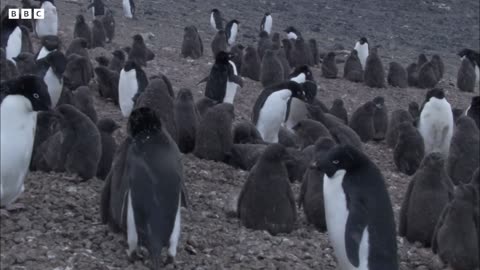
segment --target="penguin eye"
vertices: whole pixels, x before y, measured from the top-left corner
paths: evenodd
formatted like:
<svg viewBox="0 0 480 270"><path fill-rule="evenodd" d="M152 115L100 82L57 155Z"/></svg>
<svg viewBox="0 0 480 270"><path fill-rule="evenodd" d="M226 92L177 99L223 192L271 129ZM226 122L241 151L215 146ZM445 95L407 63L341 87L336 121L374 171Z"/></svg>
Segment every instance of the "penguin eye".
<svg viewBox="0 0 480 270"><path fill-rule="evenodd" d="M35 99L39 99L39 94L38 93L34 93L33 96Z"/></svg>
<svg viewBox="0 0 480 270"><path fill-rule="evenodd" d="M336 165L339 164L339 160L333 160L332 163Z"/></svg>

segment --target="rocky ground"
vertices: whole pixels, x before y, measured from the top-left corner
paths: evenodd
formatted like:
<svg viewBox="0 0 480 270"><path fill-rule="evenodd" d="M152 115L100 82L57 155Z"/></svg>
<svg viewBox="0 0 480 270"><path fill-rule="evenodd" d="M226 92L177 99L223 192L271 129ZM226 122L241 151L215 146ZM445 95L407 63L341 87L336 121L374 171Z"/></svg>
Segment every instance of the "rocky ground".
<svg viewBox="0 0 480 270"><path fill-rule="evenodd" d="M116 38L104 49L91 50L91 55L107 55L114 49L130 45L133 34L141 33L149 37L146 44L157 54L146 70L148 76L161 72L170 78L176 91L184 87L192 89L197 99L203 95L203 87L196 84L207 75L212 64L210 45L213 34L209 24L209 10L217 6L228 20L236 17L241 23L239 42L245 45L254 44L262 16L265 11L273 12L274 31L280 31L290 24L302 31L303 36L316 38L322 52L342 48L351 49L359 36L367 36L371 44L383 45L380 51L385 68L391 60L405 65L414 61L419 53L441 54L446 66L446 75L439 85L446 91L447 98L454 107L466 109L473 94L461 93L455 87L456 74L459 62L456 52L465 47L479 49L479 19L480 3L476 0L403 1L385 0L351 1L298 0L294 1L253 1L249 0L223 1L212 0L196 1L137 0L138 20L128 20L122 16L121 1L106 1L115 12L117 23ZM132 263L127 260L124 236L111 233L99 220L99 200L103 182L97 179L81 182L72 175L53 173L31 172L25 184L25 192L18 200L26 207L1 218L0 259L2 269L48 269L57 270L90 269L147 269L146 264L140 261ZM180 269L335 269L335 260L326 234L320 233L306 223L303 213L299 213L296 228L291 234L272 236L265 232L248 230L241 226L237 219L227 217L226 211L246 180L248 172L234 169L224 164L201 160L191 155L185 155L184 160L187 186L190 195L191 209L182 211L183 224L176 265ZM320 77L320 68L314 68L314 76L321 89L317 97L329 106L335 98L342 97L350 114L360 105L378 95L384 95L389 111L405 107L412 101L422 102L426 91L412 88L402 89L373 89L341 79L328 80ZM410 178L396 171L391 151L385 142L365 144L365 151L381 169L385 177L397 217ZM399 254L402 269L443 269L430 251L398 238ZM72 38L75 14L86 13L87 1L57 0L61 35L66 47ZM179 56L184 27L191 24L198 28L204 42L205 56L195 61L183 59ZM262 88L259 83L246 79L235 100L236 119L250 119L252 105ZM119 109L95 96L99 117L110 117L126 126ZM119 140L125 137L124 127L115 134ZM17 4L16 0L1 1L2 9L5 4ZM300 188L297 183L293 185L296 196ZM92 18L89 11L86 18Z"/></svg>

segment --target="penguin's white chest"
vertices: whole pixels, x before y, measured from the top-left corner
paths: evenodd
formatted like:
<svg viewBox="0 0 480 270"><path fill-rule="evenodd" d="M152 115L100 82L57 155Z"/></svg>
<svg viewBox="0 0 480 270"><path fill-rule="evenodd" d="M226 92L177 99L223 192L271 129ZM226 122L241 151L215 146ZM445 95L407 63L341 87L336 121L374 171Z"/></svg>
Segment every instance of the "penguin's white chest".
<svg viewBox="0 0 480 270"><path fill-rule="evenodd" d="M365 70L366 62L369 52L368 43L360 44L360 42L357 42L354 48L357 51L359 59L361 63L363 70Z"/></svg>
<svg viewBox="0 0 480 270"><path fill-rule="evenodd" d="M287 104L288 100L291 96L291 91L287 89L283 89L285 90L280 90L273 93L267 98L263 106L260 110L258 119L257 124L257 128L261 135L264 141L272 143L278 142L278 133L282 123L284 121L287 108Z"/></svg>
<svg viewBox="0 0 480 270"><path fill-rule="evenodd" d="M63 81L62 79L57 77L53 71L52 67L49 67L43 79L46 84L48 88L48 90L52 103L52 107L55 107L61 95L63 86Z"/></svg>
<svg viewBox="0 0 480 270"><path fill-rule="evenodd" d="M273 21L271 15L267 15L265 19L264 30L265 31L269 34L271 33L272 25L273 25Z"/></svg>
<svg viewBox="0 0 480 270"><path fill-rule="evenodd" d="M133 18L132 10L131 9L130 0L123 0L122 2L123 6L124 16L128 18Z"/></svg>
<svg viewBox="0 0 480 270"><path fill-rule="evenodd" d="M24 180L28 172L28 168L30 163L34 140L36 124L37 113L31 111L31 103L24 96L12 95L5 98L0 106L1 110L0 114L1 118L0 126L1 138L1 157L0 155L1 165L0 198L0 204L2 207L11 204L16 200L23 190L23 186Z"/></svg>
<svg viewBox="0 0 480 270"><path fill-rule="evenodd" d="M475 70L476 80L477 84L480 80L480 70L478 65L475 65Z"/></svg>
<svg viewBox="0 0 480 270"><path fill-rule="evenodd" d="M234 82L232 82L227 79L226 91L225 96L223 102L233 104L237 89L238 89L238 85ZM236 66L232 61L229 61L229 62L233 69L234 75L236 76L238 75L237 71Z"/></svg>
<svg viewBox="0 0 480 270"><path fill-rule="evenodd" d="M432 97L424 106L420 116L419 131L424 140L425 148L425 153L440 152L447 156L449 151L451 139L453 135L454 122L453 121L453 115L450 104L444 99L439 99Z"/></svg>
<svg viewBox="0 0 480 270"><path fill-rule="evenodd" d="M294 32L291 32L287 33L287 35L288 39L292 40L296 40L298 37Z"/></svg>
<svg viewBox="0 0 480 270"><path fill-rule="evenodd" d="M212 11L210 18L210 23L213 29L216 30L217 30L216 22L215 21L214 14Z"/></svg>
<svg viewBox="0 0 480 270"><path fill-rule="evenodd" d="M43 45L38 55L36 60L39 60L45 57L50 53L53 51L56 51L54 50L50 51L45 47Z"/></svg>
<svg viewBox="0 0 480 270"><path fill-rule="evenodd" d="M44 9L44 19L39 19L35 21L36 23L35 29L38 36L38 37L42 37L48 35L52 35L56 36L58 31L58 19L57 10L55 6L50 2L46 1L42 4L41 8Z"/></svg>
<svg viewBox="0 0 480 270"><path fill-rule="evenodd" d="M238 32L238 25L235 23L233 23L230 30L230 36L228 40L228 44L230 45L234 45L232 44L235 43L237 34Z"/></svg>
<svg viewBox="0 0 480 270"><path fill-rule="evenodd" d="M119 85L119 103L123 116L128 117L133 109L134 103L132 99L138 91L138 85L135 68L129 71L125 71L123 68L120 74Z"/></svg>
<svg viewBox="0 0 480 270"><path fill-rule="evenodd" d="M286 128L293 131L293 127L300 121L304 119L307 119L308 111L305 104L302 100L296 98L292 98L290 105L290 108L285 125Z"/></svg>
<svg viewBox="0 0 480 270"><path fill-rule="evenodd" d="M346 229L346 225L349 213L347 206L346 196L342 186L344 175L345 177L346 171L344 170L338 170L331 178L326 175L324 177L324 191L325 209L326 221L330 242L334 250L338 265L338 270L368 270L368 227L364 230L359 248L359 256L360 262L359 267L356 267L351 264L347 256L345 239Z"/></svg>
<svg viewBox="0 0 480 270"><path fill-rule="evenodd" d="M22 32L19 26L17 26L12 32L9 37L7 42L6 51L6 58L11 61L15 63L16 62L12 59L15 57L19 55L21 51L22 47Z"/></svg>

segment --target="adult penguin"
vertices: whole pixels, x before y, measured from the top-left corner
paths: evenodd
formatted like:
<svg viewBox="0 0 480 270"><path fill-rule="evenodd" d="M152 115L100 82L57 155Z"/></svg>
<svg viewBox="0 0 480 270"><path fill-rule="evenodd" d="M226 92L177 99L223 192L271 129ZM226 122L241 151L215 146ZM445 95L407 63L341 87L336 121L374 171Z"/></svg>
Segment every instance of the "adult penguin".
<svg viewBox="0 0 480 270"><path fill-rule="evenodd" d="M107 43L111 43L114 37L115 31L115 20L113 14L113 10L112 12L109 8L101 19L101 21L103 25L105 30L106 40Z"/></svg>
<svg viewBox="0 0 480 270"><path fill-rule="evenodd" d="M239 29L239 25L240 23L236 20L235 19L228 22L225 27L225 32L227 40L228 45L231 46L235 43L237 35Z"/></svg>
<svg viewBox="0 0 480 270"><path fill-rule="evenodd" d="M5 49L6 57L9 61L14 61L13 58L18 56L22 50L22 32L21 28L19 24L19 20L15 19L10 19L2 18L1 25L1 33L0 46Z"/></svg>
<svg viewBox="0 0 480 270"><path fill-rule="evenodd" d="M272 27L273 23L273 20L270 12L266 12L263 17L260 26L260 31L264 31L268 33L270 36Z"/></svg>
<svg viewBox="0 0 480 270"><path fill-rule="evenodd" d="M60 51L56 51L49 54L44 58L37 61L37 75L43 79L47 86L53 108L56 106L62 94L63 88L63 75L66 69L67 60L64 54Z"/></svg>
<svg viewBox="0 0 480 270"><path fill-rule="evenodd" d="M48 35L52 35L57 36L58 28L58 20L57 9L54 4L54 0L40 0L41 3L40 8L44 10L44 18L35 20L35 30L38 37L41 38Z"/></svg>
<svg viewBox="0 0 480 270"><path fill-rule="evenodd" d="M118 89L119 95L119 103L122 113L124 117L128 117L130 114L134 106L134 102L133 98L139 93L143 92L148 84L148 80L145 73L141 67L137 63L133 61L127 61L125 65L120 74Z"/></svg>
<svg viewBox="0 0 480 270"><path fill-rule="evenodd" d="M34 141L37 117L37 111L43 111L50 110L51 103L46 84L39 77L31 75L25 75L14 79L0 82L0 112L1 120L0 124L1 142L1 156L6 158L1 159L0 203L0 207L7 207L13 204L14 202L24 190L24 180L28 172Z"/></svg>
<svg viewBox="0 0 480 270"><path fill-rule="evenodd" d="M362 66L363 70L367 69L366 68L367 57L369 56L369 44L367 38L363 37L357 41L355 45L354 50L356 50L358 54L358 57Z"/></svg>
<svg viewBox="0 0 480 270"><path fill-rule="evenodd" d="M211 10L210 23L212 27L215 31L219 31L219 30L223 29L223 22L224 20L221 13L218 9L215 8Z"/></svg>

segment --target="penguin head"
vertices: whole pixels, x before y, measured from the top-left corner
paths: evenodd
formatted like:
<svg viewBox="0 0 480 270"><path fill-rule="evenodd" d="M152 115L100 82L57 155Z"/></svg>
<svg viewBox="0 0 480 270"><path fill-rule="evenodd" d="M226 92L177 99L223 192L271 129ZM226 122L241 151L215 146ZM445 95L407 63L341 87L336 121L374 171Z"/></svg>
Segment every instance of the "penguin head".
<svg viewBox="0 0 480 270"><path fill-rule="evenodd" d="M359 43L362 45L366 43L368 44L368 41L366 37L362 37L359 39Z"/></svg>
<svg viewBox="0 0 480 270"><path fill-rule="evenodd" d="M425 103L431 100L431 98L435 98L440 100L445 98L445 95L443 90L439 88L436 88L429 90L426 95Z"/></svg>
<svg viewBox="0 0 480 270"><path fill-rule="evenodd" d="M352 146L348 145L337 145L330 149L330 150L325 157L319 160L315 160L312 166L325 173L330 178L334 176L337 171L343 170L347 172L351 172L364 165L368 163L368 157L359 150Z"/></svg>
<svg viewBox="0 0 480 270"><path fill-rule="evenodd" d="M216 56L215 59L215 63L218 64L229 64L229 60L233 58L233 54L224 51L220 51Z"/></svg>
<svg viewBox="0 0 480 270"><path fill-rule="evenodd" d="M317 92L317 84L313 81L308 81L308 80L300 85L302 86L302 87L305 94L305 101L308 103L313 103L313 102L315 99Z"/></svg>
<svg viewBox="0 0 480 270"><path fill-rule="evenodd" d="M266 17L271 15L271 13L269 12L267 12L263 15Z"/></svg>
<svg viewBox="0 0 480 270"><path fill-rule="evenodd" d="M143 37L139 34L136 34L132 37L135 44L135 42L144 43L144 41Z"/></svg>
<svg viewBox="0 0 480 270"><path fill-rule="evenodd" d="M125 55L123 51L121 50L116 50L112 52L112 55L122 61L126 60L125 59Z"/></svg>
<svg viewBox="0 0 480 270"><path fill-rule="evenodd" d="M5 93L8 95L19 95L23 96L30 101L33 111L46 111L50 110L51 106L51 101L50 96L48 92L48 88L43 79L33 75L24 75L13 79L1 82L0 91L2 95Z"/></svg>
<svg viewBox="0 0 480 270"><path fill-rule="evenodd" d="M425 63L428 62L428 59L425 54L421 53L418 57L417 61L417 65L420 67L421 66Z"/></svg>
<svg viewBox="0 0 480 270"><path fill-rule="evenodd" d="M331 60L335 59L336 54L334 53L336 52L329 52L326 57L326 59Z"/></svg>
<svg viewBox="0 0 480 270"><path fill-rule="evenodd" d="M162 123L154 110L148 107L141 107L132 111L129 117L128 124L128 131L131 137L135 137L141 134L147 134L160 131L162 127Z"/></svg>
<svg viewBox="0 0 480 270"><path fill-rule="evenodd" d="M44 59L49 65L57 76L62 76L66 68L67 63L67 59L63 53L57 50L48 54Z"/></svg>
<svg viewBox="0 0 480 270"><path fill-rule="evenodd" d="M291 96L289 97L294 97L304 101L306 101L306 95L304 87L302 87L302 85L294 81L288 81L287 84L286 88L290 90L291 92Z"/></svg>
<svg viewBox="0 0 480 270"><path fill-rule="evenodd" d="M211 10L211 14L212 13L216 14L219 13L219 10L215 8Z"/></svg>
<svg viewBox="0 0 480 270"><path fill-rule="evenodd" d="M303 65L296 68L294 70L289 76L289 79L292 80L302 83L307 80L312 81L314 80L312 71L310 69L307 65Z"/></svg>
<svg viewBox="0 0 480 270"><path fill-rule="evenodd" d="M103 66L108 66L109 64L109 59L107 57L103 56L99 56L95 58L95 59L98 64L98 65Z"/></svg>
<svg viewBox="0 0 480 270"><path fill-rule="evenodd" d="M468 59L473 62L475 61L475 58L478 53L471 49L465 48L458 53L458 57L459 56L463 59L464 57Z"/></svg>
<svg viewBox="0 0 480 270"><path fill-rule="evenodd" d="M335 99L333 102L333 107L340 108L344 106L344 103L342 99Z"/></svg>
<svg viewBox="0 0 480 270"><path fill-rule="evenodd" d="M115 121L109 118L103 118L98 121L97 126L99 130L107 133L111 134L120 127Z"/></svg>
<svg viewBox="0 0 480 270"><path fill-rule="evenodd" d="M197 32L197 28L195 26L191 25L190 26L186 26L184 29L185 36L187 36L187 37L195 35Z"/></svg>
<svg viewBox="0 0 480 270"><path fill-rule="evenodd" d="M373 114L375 110L376 106L374 102L373 101L369 101L367 102L362 106L363 110L369 114Z"/></svg>
<svg viewBox="0 0 480 270"><path fill-rule="evenodd" d="M76 23L85 23L85 19L83 15L80 14L76 16Z"/></svg>
<svg viewBox="0 0 480 270"><path fill-rule="evenodd" d="M127 72L133 69L138 69L139 67L139 65L135 62L137 61L129 60L125 63L123 70Z"/></svg>
<svg viewBox="0 0 480 270"><path fill-rule="evenodd" d="M268 146L267 147L262 154L261 158L264 160L273 161L277 161L275 162L282 161L286 161L291 159L292 158L288 153L286 149L283 145L277 143L273 143Z"/></svg>
<svg viewBox="0 0 480 270"><path fill-rule="evenodd" d="M296 28L292 26L288 26L288 27L284 29L284 32L288 34L289 33L293 33L297 34L298 32Z"/></svg>
<svg viewBox="0 0 480 270"><path fill-rule="evenodd" d="M378 96L373 99L373 103L375 104L376 108L381 109L383 108L384 104L384 97L380 96Z"/></svg>
<svg viewBox="0 0 480 270"><path fill-rule="evenodd" d="M351 55L354 56L358 57L358 51L354 49L351 51Z"/></svg>
<svg viewBox="0 0 480 270"><path fill-rule="evenodd" d="M264 31L262 31L259 33L259 37L262 38L269 38L269 36L268 32Z"/></svg>
<svg viewBox="0 0 480 270"><path fill-rule="evenodd" d="M41 38L41 43L47 50L51 51L59 48L60 46L60 40L58 36L50 35L48 35Z"/></svg>
<svg viewBox="0 0 480 270"><path fill-rule="evenodd" d="M187 101L193 101L193 96L191 90L186 88L181 88L178 93L177 96L178 99L184 102Z"/></svg>

